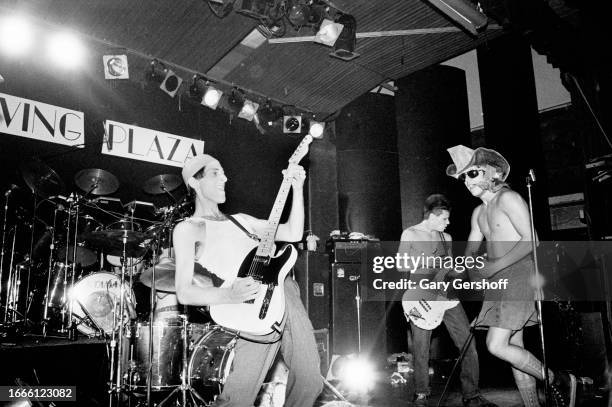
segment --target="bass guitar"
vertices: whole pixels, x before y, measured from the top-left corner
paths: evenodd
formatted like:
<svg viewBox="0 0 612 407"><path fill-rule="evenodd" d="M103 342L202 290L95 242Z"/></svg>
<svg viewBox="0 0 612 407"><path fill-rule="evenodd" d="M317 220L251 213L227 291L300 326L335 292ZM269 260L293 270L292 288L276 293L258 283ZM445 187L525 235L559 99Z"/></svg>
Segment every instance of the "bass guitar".
<svg viewBox="0 0 612 407"><path fill-rule="evenodd" d="M420 328L426 330L432 330L441 324L446 310L453 308L460 302L457 300L447 300L447 294L442 290L421 288L419 284L415 287L405 291L402 298L402 305L406 318ZM443 281L445 275L449 272L446 270L441 270L436 273L432 273L433 278L428 279L431 281ZM422 274L415 274L420 278L427 278Z"/></svg>
<svg viewBox="0 0 612 407"><path fill-rule="evenodd" d="M276 253L275 238L279 223L291 186L291 179L285 175L263 232L259 237L260 241L243 260L240 267L236 272L236 277L251 277L261 283L258 294L254 300L238 304L219 304L210 306L210 315L217 324L230 329L253 335L266 335L275 331L279 332L285 310L285 296L283 286L285 278L295 264L297 257L297 251L291 244L285 245ZM298 146L289 160L289 164L298 164L308 151L309 145L312 141L312 136L307 135ZM229 287L234 280L225 280L220 287Z"/></svg>

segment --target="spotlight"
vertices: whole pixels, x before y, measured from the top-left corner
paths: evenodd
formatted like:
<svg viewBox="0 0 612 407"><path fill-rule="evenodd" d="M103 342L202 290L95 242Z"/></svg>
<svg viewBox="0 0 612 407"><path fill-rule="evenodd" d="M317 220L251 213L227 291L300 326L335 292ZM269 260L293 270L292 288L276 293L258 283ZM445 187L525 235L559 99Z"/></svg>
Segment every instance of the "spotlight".
<svg viewBox="0 0 612 407"><path fill-rule="evenodd" d="M428 0L430 4L431 4L447 16L463 27L475 36L481 30L485 28L488 22L487 16L482 13L468 0Z"/></svg>
<svg viewBox="0 0 612 407"><path fill-rule="evenodd" d="M238 117L241 118L245 119L249 121L253 120L258 108L259 108L259 104L247 99L245 99L244 103L242 107L242 108L238 114Z"/></svg>
<svg viewBox="0 0 612 407"><path fill-rule="evenodd" d="M196 100L201 103L206 90L206 82L202 78L197 75L193 75L192 82L188 89L188 96L192 99Z"/></svg>
<svg viewBox="0 0 612 407"><path fill-rule="evenodd" d="M340 34L343 29L343 25L328 19L324 19L315 37L314 41L328 46L333 46L338 38Z"/></svg>
<svg viewBox="0 0 612 407"><path fill-rule="evenodd" d="M33 42L33 33L32 28L28 21L22 17L18 16L13 16L9 17L6 17L0 20L0 50L12 56L17 56L22 55L29 50Z"/></svg>
<svg viewBox="0 0 612 407"><path fill-rule="evenodd" d="M342 385L351 393L356 394L362 394L366 393L372 389L375 383L376 376L374 366L365 356L361 355L350 354L337 357L333 360L328 377L339 380Z"/></svg>
<svg viewBox="0 0 612 407"><path fill-rule="evenodd" d="M241 110L244 104L244 93L240 90L238 88L234 88L227 98L226 103L227 110L229 111L230 115L237 115Z"/></svg>
<svg viewBox="0 0 612 407"><path fill-rule="evenodd" d="M354 17L347 14L343 14L338 18L337 23L342 24L343 28L338 37L334 45L334 51L329 55L337 58L347 61L357 58L359 54L354 52L356 45L356 21Z"/></svg>
<svg viewBox="0 0 612 407"><path fill-rule="evenodd" d="M201 104L214 110L216 109L221 99L223 92L211 85L206 88Z"/></svg>
<svg viewBox="0 0 612 407"><path fill-rule="evenodd" d="M47 52L50 59L59 66L63 68L70 69L74 68L80 65L85 55L85 48L77 37L70 33L62 32L54 35L49 39Z"/></svg>
<svg viewBox="0 0 612 407"><path fill-rule="evenodd" d="M296 115L285 115L283 118L283 133L300 133L302 128L302 116Z"/></svg>
<svg viewBox="0 0 612 407"><path fill-rule="evenodd" d="M261 20L262 19L267 19L269 12L268 0L242 0L240 8L236 10L237 13L242 14L248 17Z"/></svg>
<svg viewBox="0 0 612 407"><path fill-rule="evenodd" d="M167 93L170 97L174 97L178 91L183 81L183 79L179 77L170 69L165 70L166 73L164 79L160 85L160 89Z"/></svg>
<svg viewBox="0 0 612 407"><path fill-rule="evenodd" d="M103 55L103 62L105 79L129 79L128 63L126 55Z"/></svg>
<svg viewBox="0 0 612 407"><path fill-rule="evenodd" d="M311 10L309 6L305 4L296 4L290 8L287 18L292 25L297 28L304 26L308 23L311 15Z"/></svg>
<svg viewBox="0 0 612 407"><path fill-rule="evenodd" d="M323 137L323 135L325 128L325 123L323 122L314 121L310 121L309 134L315 139L319 139Z"/></svg>
<svg viewBox="0 0 612 407"><path fill-rule="evenodd" d="M283 116L283 112L281 108L272 106L270 100L267 100L264 106L259 110L257 114L261 122L269 126L271 126L278 120Z"/></svg>
<svg viewBox="0 0 612 407"><path fill-rule="evenodd" d="M3 84L5 81L4 77L0 74L0 84ZM0 118L1 120L1 115Z"/></svg>

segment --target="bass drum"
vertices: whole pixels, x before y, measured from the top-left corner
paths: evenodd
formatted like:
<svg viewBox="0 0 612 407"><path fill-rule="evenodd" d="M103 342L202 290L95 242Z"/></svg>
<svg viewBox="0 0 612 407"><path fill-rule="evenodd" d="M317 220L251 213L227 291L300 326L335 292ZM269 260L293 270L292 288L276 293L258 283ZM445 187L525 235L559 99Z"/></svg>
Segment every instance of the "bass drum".
<svg viewBox="0 0 612 407"><path fill-rule="evenodd" d="M80 279L74 286L70 292L69 298L72 303L73 310L73 314L80 319L77 329L85 335L92 336L103 333L109 336L113 331L114 322L113 318L115 307L119 308L120 304L120 296L121 278L114 274L107 272L97 272L86 276ZM134 295L131 288L126 291L124 299L126 307L125 317L131 319L136 318L134 302ZM129 288L129 285L126 278L125 287Z"/></svg>
<svg viewBox="0 0 612 407"><path fill-rule="evenodd" d="M218 326L214 326L195 343L189 363L188 374L190 385L197 398L204 403L212 403L221 392L226 379L230 372L235 352L234 348L237 340L236 334L227 331Z"/></svg>

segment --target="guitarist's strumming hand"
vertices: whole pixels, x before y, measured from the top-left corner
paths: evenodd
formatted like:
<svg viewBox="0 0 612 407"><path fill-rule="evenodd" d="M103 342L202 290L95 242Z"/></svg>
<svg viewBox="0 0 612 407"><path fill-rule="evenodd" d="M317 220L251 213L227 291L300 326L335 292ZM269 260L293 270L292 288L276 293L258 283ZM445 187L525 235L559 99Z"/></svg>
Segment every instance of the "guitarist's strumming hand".
<svg viewBox="0 0 612 407"><path fill-rule="evenodd" d="M227 303L242 303L251 300L255 299L259 290L261 283L255 280L251 277L244 278L237 278L228 289L228 299Z"/></svg>

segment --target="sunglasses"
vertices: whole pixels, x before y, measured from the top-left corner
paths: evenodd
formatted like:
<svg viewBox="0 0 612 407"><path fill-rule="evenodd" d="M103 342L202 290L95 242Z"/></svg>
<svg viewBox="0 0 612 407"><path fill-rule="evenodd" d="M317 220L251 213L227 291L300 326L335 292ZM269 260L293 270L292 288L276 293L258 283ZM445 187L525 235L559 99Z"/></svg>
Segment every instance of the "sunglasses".
<svg viewBox="0 0 612 407"><path fill-rule="evenodd" d="M471 179L478 177L479 173L481 173L482 171L483 175L485 171L481 169L474 169L476 170L471 170L466 172L459 175L458 178L461 182L464 182L466 178L466 175Z"/></svg>

